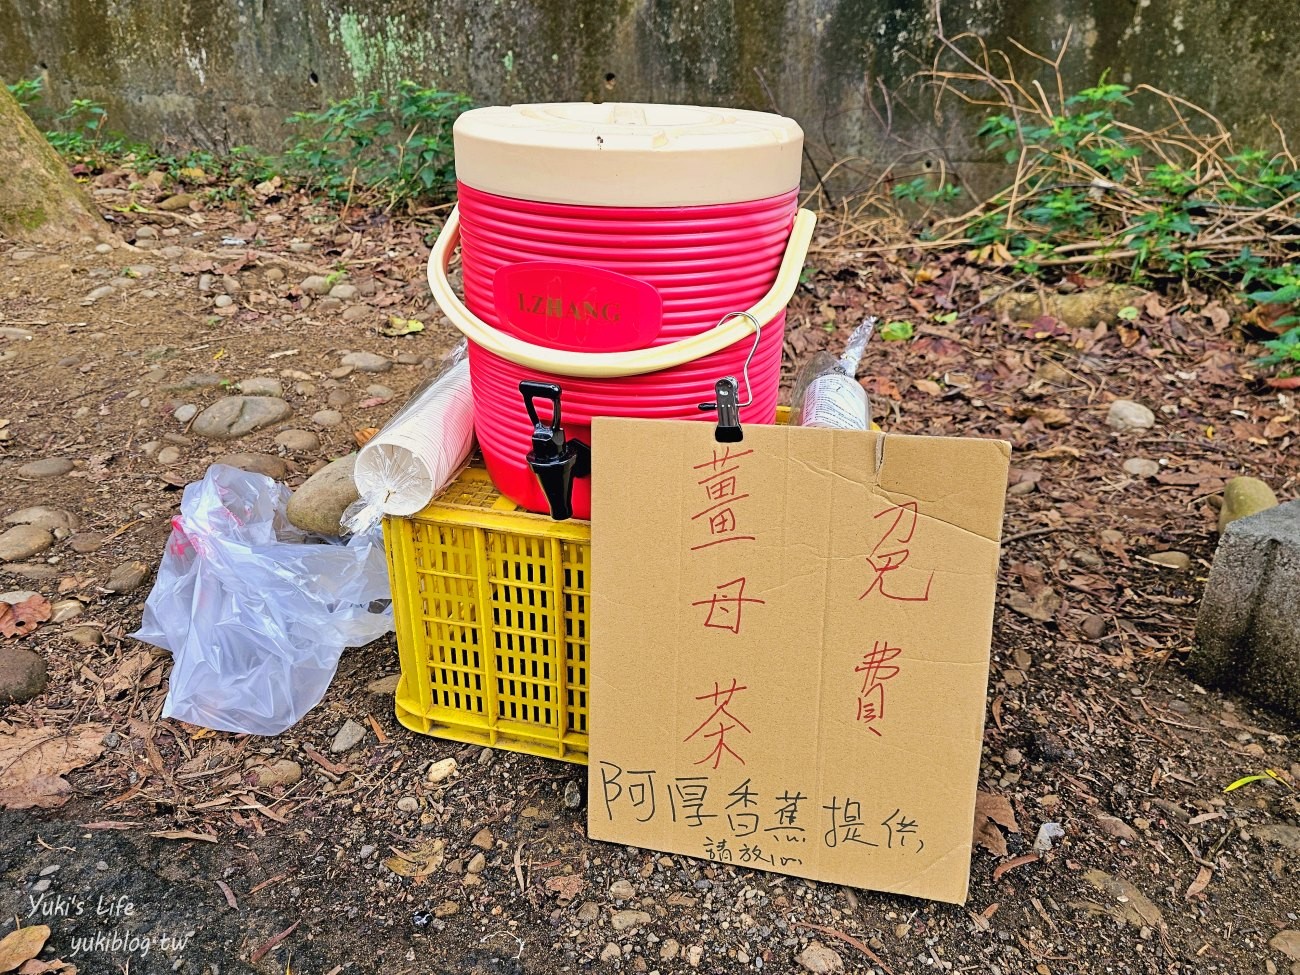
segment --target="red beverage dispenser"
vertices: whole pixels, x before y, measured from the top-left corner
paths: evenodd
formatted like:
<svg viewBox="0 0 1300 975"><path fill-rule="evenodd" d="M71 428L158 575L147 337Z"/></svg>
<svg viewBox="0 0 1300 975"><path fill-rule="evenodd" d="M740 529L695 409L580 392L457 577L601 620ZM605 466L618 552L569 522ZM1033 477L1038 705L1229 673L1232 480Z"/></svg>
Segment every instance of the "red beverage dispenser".
<svg viewBox="0 0 1300 975"><path fill-rule="evenodd" d="M741 423L771 423L775 419L786 306L796 287L815 220L797 206L803 136L795 121L767 113L695 106L564 103L484 108L464 113L453 128L459 200L431 253L428 276L437 303L468 340L475 429L487 468L500 491L525 508L557 517L590 517L589 436L593 416L715 420L701 405L714 401L717 380L733 376ZM460 242L464 302L446 277L451 253Z"/></svg>

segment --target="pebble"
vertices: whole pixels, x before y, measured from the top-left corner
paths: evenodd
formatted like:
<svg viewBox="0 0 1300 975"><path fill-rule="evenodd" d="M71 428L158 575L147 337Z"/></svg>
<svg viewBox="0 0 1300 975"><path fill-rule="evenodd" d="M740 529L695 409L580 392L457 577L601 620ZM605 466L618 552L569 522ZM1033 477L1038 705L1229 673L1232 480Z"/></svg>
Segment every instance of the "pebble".
<svg viewBox="0 0 1300 975"><path fill-rule="evenodd" d="M832 949L818 942L814 941L809 943L802 953L797 956L796 960L801 967L815 975L831 975L831 973L842 973L844 969L844 964L840 955Z"/></svg>
<svg viewBox="0 0 1300 975"><path fill-rule="evenodd" d="M42 877L50 876L56 873L61 869L61 865L53 864L42 868L38 875Z"/></svg>
<svg viewBox="0 0 1300 975"><path fill-rule="evenodd" d="M260 474L275 480L281 480L288 474L288 468L285 462L278 457L262 454L242 452L221 455L214 460L212 464L220 464L236 468L251 473Z"/></svg>
<svg viewBox="0 0 1300 975"><path fill-rule="evenodd" d="M219 294L214 300L214 306L218 308L224 308L231 307L234 303L233 298L227 294Z"/></svg>
<svg viewBox="0 0 1300 975"><path fill-rule="evenodd" d="M159 249L159 255L165 259L173 261L178 260L183 257L185 253L185 249L174 245L170 245Z"/></svg>
<svg viewBox="0 0 1300 975"><path fill-rule="evenodd" d="M583 923L589 923L596 920L600 915L599 907L595 903L587 901L581 904L577 911L577 919Z"/></svg>
<svg viewBox="0 0 1300 975"><path fill-rule="evenodd" d="M1188 554L1178 551L1167 551L1153 554L1147 557L1151 561L1178 571L1185 571L1191 566L1191 560Z"/></svg>
<svg viewBox="0 0 1300 975"><path fill-rule="evenodd" d="M486 858L484 852L479 852L470 860L466 867L466 872L471 875L476 875L482 873L486 865Z"/></svg>
<svg viewBox="0 0 1300 975"><path fill-rule="evenodd" d="M51 606L51 616L49 622L54 624L62 623L81 615L84 608L81 602L75 599L65 599L54 602Z"/></svg>
<svg viewBox="0 0 1300 975"><path fill-rule="evenodd" d="M371 384L366 389L367 396L378 398L385 400L392 400L397 394L390 388L381 384Z"/></svg>
<svg viewBox="0 0 1300 975"><path fill-rule="evenodd" d="M106 590L115 593L127 593L137 588L149 577L150 567L147 563L140 561L132 561L118 565L113 569L105 585Z"/></svg>
<svg viewBox="0 0 1300 975"><path fill-rule="evenodd" d="M687 960L689 965L693 968L698 967L703 955L703 947L700 945L692 945L687 952Z"/></svg>
<svg viewBox="0 0 1300 975"><path fill-rule="evenodd" d="M408 366L417 365L423 360L420 355L412 353L403 353L398 355L396 360L399 364Z"/></svg>
<svg viewBox="0 0 1300 975"><path fill-rule="evenodd" d="M1007 748L1003 755L1003 760L1009 766L1019 766L1023 761L1023 755L1019 749L1013 748Z"/></svg>
<svg viewBox="0 0 1300 975"><path fill-rule="evenodd" d="M331 752L336 753L346 752L360 743L365 736L366 732L365 728L354 720L348 719L336 734L330 746Z"/></svg>
<svg viewBox="0 0 1300 975"><path fill-rule="evenodd" d="M309 431L290 429L278 433L275 438L276 444L294 452L313 452L320 449L320 439L316 434Z"/></svg>
<svg viewBox="0 0 1300 975"><path fill-rule="evenodd" d="M363 861L370 858L372 856L377 852L377 846L373 844L363 844L358 851L358 858Z"/></svg>
<svg viewBox="0 0 1300 975"><path fill-rule="evenodd" d="M566 784L563 797L563 805L567 809L576 811L582 807L584 799L583 791L576 780L569 780Z"/></svg>
<svg viewBox="0 0 1300 975"><path fill-rule="evenodd" d="M4 603L12 605L25 601L37 595L37 592L26 590L14 590L0 594L0 603Z"/></svg>
<svg viewBox="0 0 1300 975"><path fill-rule="evenodd" d="M457 761L453 756L433 763L426 774L427 781L432 784L437 784L446 780L456 773L458 767Z"/></svg>
<svg viewBox="0 0 1300 975"><path fill-rule="evenodd" d="M54 566L38 562L14 562L4 566L5 570L13 574L36 581L46 581L58 578L60 574L59 570Z"/></svg>
<svg viewBox="0 0 1300 975"><path fill-rule="evenodd" d="M89 292L83 299L81 303L84 305L92 304L100 300L116 294L116 289L111 285L102 285Z"/></svg>
<svg viewBox="0 0 1300 975"><path fill-rule="evenodd" d="M265 396L241 396L226 397L211 405L196 417L191 428L195 434L213 439L229 439L241 437L286 419L292 414L292 409L283 399Z"/></svg>
<svg viewBox="0 0 1300 975"><path fill-rule="evenodd" d="M4 522L11 525L28 524L54 532L61 531L75 531L80 525L80 521L75 515L63 510L41 505L21 509L5 517Z"/></svg>
<svg viewBox="0 0 1300 975"><path fill-rule="evenodd" d="M361 351L363 352L353 352L345 355L341 361L343 366L351 366L363 372L380 373L388 371L392 368L392 361L374 353Z"/></svg>
<svg viewBox="0 0 1300 975"><path fill-rule="evenodd" d="M223 381L222 377L216 374L210 373L193 372L184 376L168 389L175 391L181 391L200 390L220 386Z"/></svg>
<svg viewBox="0 0 1300 975"><path fill-rule="evenodd" d="M327 278L319 275L310 275L300 282L299 288L304 294L327 295L332 287Z"/></svg>
<svg viewBox="0 0 1300 975"><path fill-rule="evenodd" d="M449 900L445 900L435 907L434 912L435 916L439 918L446 918L454 915L459 912L460 908L458 901Z"/></svg>
<svg viewBox="0 0 1300 975"><path fill-rule="evenodd" d="M347 307L343 310L342 315L343 320L349 322L355 322L363 320L370 315L372 310L369 306L362 304L355 304Z"/></svg>
<svg viewBox="0 0 1300 975"><path fill-rule="evenodd" d="M352 395L347 389L332 389L327 397L327 406L332 409L338 409L349 404L352 399Z"/></svg>
<svg viewBox="0 0 1300 975"><path fill-rule="evenodd" d="M338 380L350 376L354 371L354 367L350 366L342 366L331 369L328 375L332 379Z"/></svg>
<svg viewBox="0 0 1300 975"><path fill-rule="evenodd" d="M338 298L326 297L319 300L316 306L317 310L322 311L336 311L342 307L342 303Z"/></svg>
<svg viewBox="0 0 1300 975"><path fill-rule="evenodd" d="M311 421L318 426L329 428L340 426L343 422L343 415L336 410L330 409L317 412L311 417Z"/></svg>
<svg viewBox="0 0 1300 975"><path fill-rule="evenodd" d="M680 954L680 944L674 939L670 938L664 941L659 951L659 955L661 960L669 961L675 959Z"/></svg>
<svg viewBox="0 0 1300 975"><path fill-rule="evenodd" d="M140 265L129 265L124 269L123 276L131 278L143 278L153 275L156 271L155 266L142 264Z"/></svg>
<svg viewBox="0 0 1300 975"><path fill-rule="evenodd" d="M266 788L276 786L290 787L300 781L302 774L302 768L298 763L288 759L281 759L270 764L253 768L247 773L246 777L253 786Z"/></svg>
<svg viewBox="0 0 1300 975"><path fill-rule="evenodd" d="M1144 478L1154 478L1160 471L1160 466L1158 462L1144 458L1131 458L1124 461L1122 467L1125 472L1135 477Z"/></svg>
<svg viewBox="0 0 1300 975"><path fill-rule="evenodd" d="M113 249L111 245L105 243L97 245L94 249L96 254L106 254L111 253Z"/></svg>
<svg viewBox="0 0 1300 975"><path fill-rule="evenodd" d="M198 275L197 286L200 293L209 293L213 290L215 279L214 275L207 273Z"/></svg>
<svg viewBox="0 0 1300 975"><path fill-rule="evenodd" d="M170 466L180 461L181 453L178 447L169 445L161 449L157 454L156 459L158 463L164 466Z"/></svg>
<svg viewBox="0 0 1300 975"><path fill-rule="evenodd" d="M198 409L196 405L192 404L182 404L173 411L173 415L176 420L183 424L189 423L198 413Z"/></svg>
<svg viewBox="0 0 1300 975"><path fill-rule="evenodd" d="M601 953L600 958L602 962L611 963L622 959L622 949L617 943L608 942Z"/></svg>
<svg viewBox="0 0 1300 975"><path fill-rule="evenodd" d="M74 466L73 462L65 458L46 458L30 462L18 468L17 473L20 477L33 479L63 476L73 470Z"/></svg>
<svg viewBox="0 0 1300 975"><path fill-rule="evenodd" d="M66 634L69 639L81 646L100 646L103 642L103 632L101 628L93 625L83 625L69 629Z"/></svg>
<svg viewBox="0 0 1300 975"><path fill-rule="evenodd" d="M629 881L625 880L617 880L609 887L609 892L612 897L617 900L627 900L635 896L635 889Z"/></svg>
<svg viewBox="0 0 1300 975"><path fill-rule="evenodd" d="M351 300L356 297L358 293L358 289L353 285L345 283L341 283L336 285L330 289L328 296L345 301Z"/></svg>
<svg viewBox="0 0 1300 975"><path fill-rule="evenodd" d="M104 543L104 539L102 535L95 533L76 533L69 540L69 545L76 554L91 554L100 549Z"/></svg>
<svg viewBox="0 0 1300 975"><path fill-rule="evenodd" d="M637 910L622 910L614 913L611 918L611 923L614 930L620 932L646 925L652 917L646 912Z"/></svg>
<svg viewBox="0 0 1300 975"><path fill-rule="evenodd" d="M109 868L108 862L102 860L96 862L95 869L100 872L107 872Z"/></svg>
<svg viewBox="0 0 1300 975"><path fill-rule="evenodd" d="M277 397L283 397L283 387L280 381L272 377L257 376L246 379L238 383L239 392L249 395Z"/></svg>
<svg viewBox="0 0 1300 975"><path fill-rule="evenodd" d="M274 284L283 280L285 276L283 270L277 267L266 268L263 275L265 280Z"/></svg>
<svg viewBox="0 0 1300 975"><path fill-rule="evenodd" d="M307 397L314 396L317 390L316 384L308 381L300 381L295 384L294 388L294 392L301 396Z"/></svg>
<svg viewBox="0 0 1300 975"><path fill-rule="evenodd" d="M310 243L298 240L294 240L289 245L290 252L302 254L311 252L313 248ZM326 280L322 278L321 280Z"/></svg>
<svg viewBox="0 0 1300 975"><path fill-rule="evenodd" d="M400 681L400 674L392 674L387 676L374 679L369 682L366 686L366 692L373 695L386 696L394 694Z"/></svg>
<svg viewBox="0 0 1300 975"><path fill-rule="evenodd" d="M471 845L485 851L492 851L494 844L494 838L492 832L486 826L477 832L471 840Z"/></svg>
<svg viewBox="0 0 1300 975"><path fill-rule="evenodd" d="M0 562L15 562L27 559L48 549L54 543L54 537L48 530L32 525L16 525L0 535Z"/></svg>
<svg viewBox="0 0 1300 975"><path fill-rule="evenodd" d="M1148 407L1130 400L1116 400L1111 405L1108 411L1106 421L1109 426L1120 432L1138 431L1153 428L1155 421L1155 415Z"/></svg>
<svg viewBox="0 0 1300 975"><path fill-rule="evenodd" d="M31 885L31 890L35 893L43 893L49 890L52 884L52 880L49 878L45 878L37 881Z"/></svg>
<svg viewBox="0 0 1300 975"><path fill-rule="evenodd" d="M190 193L178 193L164 199L156 204L158 209L164 211L176 211L189 208L196 198ZM136 236L140 236L139 231Z"/></svg>
<svg viewBox="0 0 1300 975"><path fill-rule="evenodd" d="M11 646L0 646L0 704L23 703L40 694L46 686L47 672L44 660L37 654L27 649Z"/></svg>
<svg viewBox="0 0 1300 975"><path fill-rule="evenodd" d="M1095 614L1090 614L1081 621L1080 628L1084 635L1090 639L1097 640L1101 638L1105 633L1107 629L1107 622L1105 617Z"/></svg>
<svg viewBox="0 0 1300 975"><path fill-rule="evenodd" d="M415 797L407 795L400 798L396 804L399 811L407 813L413 813L419 811L419 802Z"/></svg>

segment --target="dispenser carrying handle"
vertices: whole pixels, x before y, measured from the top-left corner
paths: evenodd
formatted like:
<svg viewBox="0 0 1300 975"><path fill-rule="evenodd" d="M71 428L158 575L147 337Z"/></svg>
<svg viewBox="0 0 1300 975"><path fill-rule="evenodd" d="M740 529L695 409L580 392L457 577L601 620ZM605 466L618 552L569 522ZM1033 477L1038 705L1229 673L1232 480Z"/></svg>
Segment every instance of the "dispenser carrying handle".
<svg viewBox="0 0 1300 975"><path fill-rule="evenodd" d="M816 215L802 208L795 215L780 268L770 290L746 312L729 315L716 328L667 344L624 352L586 353L552 349L528 343L498 330L474 315L457 296L446 274L451 255L461 238L458 208L453 207L432 249L427 269L430 288L439 307L467 339L498 356L536 371L567 377L608 378L641 375L683 365L719 351L751 335L756 324L769 322L783 311L795 292L816 222Z"/></svg>

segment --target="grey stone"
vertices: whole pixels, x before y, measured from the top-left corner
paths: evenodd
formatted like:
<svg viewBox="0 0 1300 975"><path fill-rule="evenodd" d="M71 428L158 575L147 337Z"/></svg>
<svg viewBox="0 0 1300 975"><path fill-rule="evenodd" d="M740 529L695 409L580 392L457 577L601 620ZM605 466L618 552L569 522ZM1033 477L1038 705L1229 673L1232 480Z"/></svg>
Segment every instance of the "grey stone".
<svg viewBox="0 0 1300 975"><path fill-rule="evenodd" d="M262 454L241 452L222 455L216 458L212 463L230 466L253 473L261 474L276 480L284 478L288 472L285 462L278 457Z"/></svg>
<svg viewBox="0 0 1300 975"><path fill-rule="evenodd" d="M418 811L419 807L419 801L413 796L408 795L400 798L396 804L399 811L406 813L413 813Z"/></svg>
<svg viewBox="0 0 1300 975"><path fill-rule="evenodd" d="M358 293L358 289L353 285L345 283L341 283L330 289L329 294L331 297L345 301L351 300L356 297Z"/></svg>
<svg viewBox="0 0 1300 975"><path fill-rule="evenodd" d="M368 396L378 398L385 400L392 400L397 394L390 388L381 384L373 384L367 387L366 392Z"/></svg>
<svg viewBox="0 0 1300 975"><path fill-rule="evenodd" d="M290 786L295 784L301 779L302 771L300 764L288 759L281 759L269 764L255 767L248 772L245 777L251 785L261 788L267 788L275 786Z"/></svg>
<svg viewBox="0 0 1300 975"><path fill-rule="evenodd" d="M1123 432L1139 431L1153 428L1155 421L1155 415L1148 407L1130 400L1116 400L1110 406L1107 416L1107 424L1116 431Z"/></svg>
<svg viewBox="0 0 1300 975"><path fill-rule="evenodd" d="M178 462L181 456L181 452L177 446L169 445L161 449L157 454L156 459L158 463L164 466L169 466Z"/></svg>
<svg viewBox="0 0 1300 975"><path fill-rule="evenodd" d="M316 434L309 431L290 429L278 433L275 438L275 443L293 452L313 452L320 449L320 439Z"/></svg>
<svg viewBox="0 0 1300 975"><path fill-rule="evenodd" d="M366 732L364 726L349 718L335 735L330 747L331 752L336 753L346 752L360 743L365 736Z"/></svg>
<svg viewBox="0 0 1300 975"><path fill-rule="evenodd" d="M802 968L817 975L837 975L845 970L842 958L835 950L815 941L808 944L802 952L795 959Z"/></svg>
<svg viewBox="0 0 1300 975"><path fill-rule="evenodd" d="M1122 466L1124 471L1132 476L1142 478L1153 478L1160 472L1160 466L1158 462L1149 459L1136 457L1125 460Z"/></svg>
<svg viewBox="0 0 1300 975"><path fill-rule="evenodd" d="M81 525L78 517L66 511L46 506L34 506L19 510L5 517L4 522L11 525L28 524L53 532L59 530L74 531Z"/></svg>
<svg viewBox="0 0 1300 975"><path fill-rule="evenodd" d="M80 615L84 608L81 602L75 599L65 599L52 602L50 622L55 624L65 622Z"/></svg>
<svg viewBox="0 0 1300 975"><path fill-rule="evenodd" d="M96 533L76 533L69 540L69 545L76 554L90 554L99 550L104 544L104 537Z"/></svg>
<svg viewBox="0 0 1300 975"><path fill-rule="evenodd" d="M33 479L63 476L72 471L74 467L73 461L64 458L46 458L30 462L18 468L17 473L20 477Z"/></svg>
<svg viewBox="0 0 1300 975"><path fill-rule="evenodd" d="M39 562L16 562L5 565L5 570L15 575L36 581L46 581L58 578L61 574L57 567Z"/></svg>
<svg viewBox="0 0 1300 975"><path fill-rule="evenodd" d="M340 521L344 510L359 497L353 478L356 455L350 454L331 463L313 475L297 489L288 502L286 514L290 522L304 531L330 536L341 535Z"/></svg>
<svg viewBox="0 0 1300 975"><path fill-rule="evenodd" d="M40 694L46 686L47 672L44 660L34 652L14 646L0 646L0 704L23 703Z"/></svg>
<svg viewBox="0 0 1300 975"><path fill-rule="evenodd" d="M576 780L569 780L566 784L563 796L563 803L566 809L573 810L577 810L581 808L584 800L583 792Z"/></svg>
<svg viewBox="0 0 1300 975"><path fill-rule="evenodd" d="M147 578L150 572L150 568L146 563L139 561L132 561L120 565L112 570L104 588L113 593L127 593L139 587Z"/></svg>
<svg viewBox="0 0 1300 975"><path fill-rule="evenodd" d="M349 322L357 322L362 320L369 316L372 310L369 306L362 304L355 304L347 307L343 310L342 315L343 320Z"/></svg>
<svg viewBox="0 0 1300 975"><path fill-rule="evenodd" d="M615 931L621 932L646 925L650 922L651 917L647 912L635 910L622 910L614 913L611 918L611 925Z"/></svg>
<svg viewBox="0 0 1300 975"><path fill-rule="evenodd" d="M100 627L91 625L82 625L70 629L65 633L68 638L79 645L88 647L101 645L103 641L103 632Z"/></svg>
<svg viewBox="0 0 1300 975"><path fill-rule="evenodd" d="M317 425L325 428L340 426L343 421L343 416L338 411L331 409L316 412L311 418L312 422Z"/></svg>
<svg viewBox="0 0 1300 975"><path fill-rule="evenodd" d="M315 307L320 311L336 311L342 308L342 303L339 299L331 297L326 297L319 300Z"/></svg>
<svg viewBox="0 0 1300 975"><path fill-rule="evenodd" d="M327 397L327 406L332 409L337 409L347 405L352 401L352 395L347 389L335 389L330 391Z"/></svg>
<svg viewBox="0 0 1300 975"><path fill-rule="evenodd" d="M289 243L289 248L291 252L301 254L310 253L314 247L308 242L296 240Z"/></svg>
<svg viewBox="0 0 1300 975"><path fill-rule="evenodd" d="M82 305L88 305L116 294L116 289L111 285L103 285L94 289L87 294L82 301Z"/></svg>
<svg viewBox="0 0 1300 975"><path fill-rule="evenodd" d="M224 380L218 374L193 372L183 377L176 383L168 388L175 391L183 391L198 390L220 386Z"/></svg>
<svg viewBox="0 0 1300 975"><path fill-rule="evenodd" d="M326 277L318 275L310 275L302 280L299 287L304 294L327 295L332 286Z"/></svg>
<svg viewBox="0 0 1300 975"><path fill-rule="evenodd" d="M292 414L292 409L283 399L263 396L231 396L218 401L198 415L191 428L195 434L213 439L231 439L243 436L284 420Z"/></svg>
<svg viewBox="0 0 1300 975"><path fill-rule="evenodd" d="M214 300L214 306L218 308L224 308L232 306L234 302L233 298L227 294L219 294Z"/></svg>
<svg viewBox="0 0 1300 975"><path fill-rule="evenodd" d="M635 895L635 888L628 880L618 880L613 883L609 889L610 896L617 900L627 900L631 898Z"/></svg>
<svg viewBox="0 0 1300 975"><path fill-rule="evenodd" d="M173 411L174 418L183 424L187 423L197 415L198 409L196 405L192 404L182 404Z"/></svg>
<svg viewBox="0 0 1300 975"><path fill-rule="evenodd" d="M342 366L351 366L363 372L379 373L389 371L392 367L391 360L371 352L360 351L347 354L341 360Z"/></svg>
<svg viewBox="0 0 1300 975"><path fill-rule="evenodd" d="M1230 523L1220 540L1196 623L1196 644L1188 661L1188 670L1200 683L1238 691L1293 718L1300 718L1300 599L1295 598L1300 589L1300 501L1294 501Z"/></svg>
<svg viewBox="0 0 1300 975"><path fill-rule="evenodd" d="M0 603L12 605L23 602L37 595L36 592L28 590L14 590L0 594Z"/></svg>
<svg viewBox="0 0 1300 975"><path fill-rule="evenodd" d="M1239 476L1231 479L1225 484L1223 502L1218 518L1218 529L1221 534L1228 525L1237 520L1277 506L1278 502L1275 494L1268 484L1257 478L1246 476Z"/></svg>
<svg viewBox="0 0 1300 975"><path fill-rule="evenodd" d="M264 376L257 376L241 381L238 385L239 392L249 395L283 397L283 387L280 381L276 378Z"/></svg>
<svg viewBox="0 0 1300 975"><path fill-rule="evenodd" d="M32 525L23 524L11 528L0 535L0 562L14 562L29 558L46 550L54 543L54 537L48 530Z"/></svg>

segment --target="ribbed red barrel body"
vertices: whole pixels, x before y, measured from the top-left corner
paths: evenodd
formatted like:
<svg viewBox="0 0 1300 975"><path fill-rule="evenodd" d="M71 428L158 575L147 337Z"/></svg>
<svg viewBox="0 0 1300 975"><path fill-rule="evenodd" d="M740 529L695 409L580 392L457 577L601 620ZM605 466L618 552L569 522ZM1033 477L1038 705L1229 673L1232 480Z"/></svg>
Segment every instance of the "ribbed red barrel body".
<svg viewBox="0 0 1300 975"><path fill-rule="evenodd" d="M796 193L742 204L663 208L588 207L514 200L479 192L462 183L459 190L465 304L479 317L508 334L533 341L496 315L492 283L497 270L516 262L543 260L592 265L641 280L655 288L663 302L663 328L653 345L663 344L713 328L724 315L748 309L767 292L776 276L796 208ZM764 324L748 371L749 387L743 382L744 363L755 343L750 339L683 366L644 375L612 379L580 379L537 373L470 344L469 357L477 436L488 469L501 492L528 509L545 512L548 504L526 459L533 429L518 390L521 379L555 382L562 388L562 420L567 435L589 443L592 417L611 416L714 421L714 414L700 411L699 405L712 399L715 380L734 375L741 385L742 422L771 423L775 418L784 330L784 314ZM580 477L573 486L574 517L587 518L590 510L590 480Z"/></svg>
<svg viewBox="0 0 1300 975"><path fill-rule="evenodd" d="M570 352L621 351L665 345L715 328L724 317L747 311L769 291L778 275L795 215L802 134L792 121L759 113L677 106L560 104L479 109L457 120L456 143L464 301L471 313L494 328L527 343ZM775 419L785 313L762 325L757 344L751 336L712 355L665 370L621 378L574 378L537 372L470 342L469 359L477 438L490 473L502 493L531 511L548 512L547 498L527 461L534 431L519 388L524 379L552 383L561 388L561 418L566 437L588 443L594 416L716 421L699 406L714 399L714 382L727 375L738 380L742 423L770 423ZM600 306L601 282L662 312L607 323L580 313L578 327L557 324L543 304L524 307L525 289L510 283L540 267L556 281L569 281L575 265L590 269L595 284L582 283L582 295ZM573 516L590 517L590 479L582 476L572 485ZM541 421L550 421L550 404L537 401Z"/></svg>

